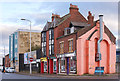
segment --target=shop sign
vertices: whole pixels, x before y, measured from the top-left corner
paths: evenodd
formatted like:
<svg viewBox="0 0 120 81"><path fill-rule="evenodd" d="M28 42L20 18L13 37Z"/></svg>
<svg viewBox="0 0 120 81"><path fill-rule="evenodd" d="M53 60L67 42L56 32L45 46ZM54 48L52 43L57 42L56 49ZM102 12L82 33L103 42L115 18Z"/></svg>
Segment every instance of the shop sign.
<svg viewBox="0 0 120 81"><path fill-rule="evenodd" d="M96 67L95 70L95 74L97 75L101 74L102 76L104 73L104 67Z"/></svg>
<svg viewBox="0 0 120 81"><path fill-rule="evenodd" d="M42 63L43 61L47 61L47 60L46 56L45 58L41 58Z"/></svg>
<svg viewBox="0 0 120 81"><path fill-rule="evenodd" d="M65 57L69 57L76 56L75 50L73 53L60 54L57 55L57 58Z"/></svg>
<svg viewBox="0 0 120 81"><path fill-rule="evenodd" d="M56 59L56 57L50 57L50 59Z"/></svg>
<svg viewBox="0 0 120 81"><path fill-rule="evenodd" d="M40 62L40 59L37 59L36 62Z"/></svg>

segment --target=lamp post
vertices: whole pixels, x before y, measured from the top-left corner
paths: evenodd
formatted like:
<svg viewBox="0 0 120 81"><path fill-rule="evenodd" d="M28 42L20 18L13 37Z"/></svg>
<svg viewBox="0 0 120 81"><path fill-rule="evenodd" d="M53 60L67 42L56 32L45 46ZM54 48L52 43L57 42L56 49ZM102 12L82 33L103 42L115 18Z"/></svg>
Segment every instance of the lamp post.
<svg viewBox="0 0 120 81"><path fill-rule="evenodd" d="M31 21L27 19L20 19L23 20L28 21L30 24L30 59L31 57ZM32 74L32 72L31 61L30 62L30 74Z"/></svg>

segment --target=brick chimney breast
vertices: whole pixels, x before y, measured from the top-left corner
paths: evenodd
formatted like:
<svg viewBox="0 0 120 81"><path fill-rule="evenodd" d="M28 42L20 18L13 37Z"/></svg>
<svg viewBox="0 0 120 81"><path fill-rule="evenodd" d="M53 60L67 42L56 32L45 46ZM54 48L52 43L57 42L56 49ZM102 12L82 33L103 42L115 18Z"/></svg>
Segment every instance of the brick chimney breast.
<svg viewBox="0 0 120 81"><path fill-rule="evenodd" d="M94 19L94 15L93 17L92 14L89 10L88 14L88 18L87 16L88 20L88 24L92 24L90 25L93 26Z"/></svg>
<svg viewBox="0 0 120 81"><path fill-rule="evenodd" d="M53 22L54 18L60 18L60 15L59 15L52 13L52 20Z"/></svg>
<svg viewBox="0 0 120 81"><path fill-rule="evenodd" d="M69 7L70 13L71 14L77 12L78 12L79 9L77 5L74 5L70 4L70 9Z"/></svg>

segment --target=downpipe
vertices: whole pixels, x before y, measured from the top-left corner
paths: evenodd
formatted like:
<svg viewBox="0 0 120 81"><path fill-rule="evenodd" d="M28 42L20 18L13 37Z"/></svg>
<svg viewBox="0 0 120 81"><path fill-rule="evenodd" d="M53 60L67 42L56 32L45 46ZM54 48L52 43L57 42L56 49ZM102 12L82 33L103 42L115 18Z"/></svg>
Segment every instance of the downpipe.
<svg viewBox="0 0 120 81"><path fill-rule="evenodd" d="M101 61L100 57L101 57L100 47L100 43L103 39L103 15L99 15L100 28L100 37L97 43L98 48L97 53L98 55L99 53L99 67L101 67L100 59ZM99 70L101 71L101 69ZM101 72L100 73L101 76Z"/></svg>

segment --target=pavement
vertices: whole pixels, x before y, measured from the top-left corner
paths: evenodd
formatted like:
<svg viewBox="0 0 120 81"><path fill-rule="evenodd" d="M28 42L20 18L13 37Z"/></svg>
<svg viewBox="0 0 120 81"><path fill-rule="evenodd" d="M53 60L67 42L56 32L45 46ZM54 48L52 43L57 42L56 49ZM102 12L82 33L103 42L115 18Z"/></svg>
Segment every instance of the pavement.
<svg viewBox="0 0 120 81"><path fill-rule="evenodd" d="M55 79L53 78L41 77L28 75L25 75L13 73L2 73L2 79L6 79L10 80L11 79Z"/></svg>
<svg viewBox="0 0 120 81"><path fill-rule="evenodd" d="M29 72L20 72L15 74L19 74L24 75L34 76L48 78L61 79L118 79L118 74L108 74L100 76L96 75L91 75L87 74L80 76L79 76L75 74L68 75L64 74L48 74L44 73L42 74L33 72L32 74L29 74Z"/></svg>

